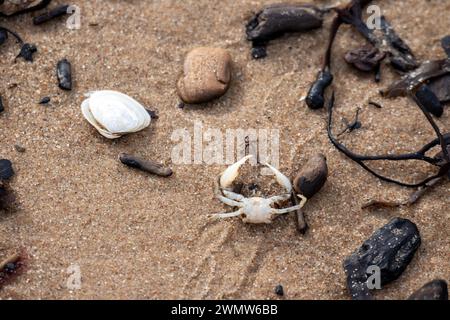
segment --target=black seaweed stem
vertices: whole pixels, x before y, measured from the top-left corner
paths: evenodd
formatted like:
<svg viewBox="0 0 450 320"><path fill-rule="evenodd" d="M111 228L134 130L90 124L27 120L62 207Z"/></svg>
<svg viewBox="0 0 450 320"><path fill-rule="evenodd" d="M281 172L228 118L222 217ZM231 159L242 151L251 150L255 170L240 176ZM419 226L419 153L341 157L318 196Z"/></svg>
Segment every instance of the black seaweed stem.
<svg viewBox="0 0 450 320"><path fill-rule="evenodd" d="M392 155L383 155L367 156L357 154L351 151L336 139L333 134L332 129L333 109L335 100L334 91L328 105L328 119L327 130L329 138L333 145L341 152L353 161L360 165L360 166L373 175L383 181L396 184L405 187L416 188L425 186L432 181L443 176L449 172L450 168L450 162L448 159L448 152L446 146L450 144L450 133L444 135L443 136L429 113L423 108L421 108L427 119L434 128L438 138L428 143L417 152L404 154ZM439 172L435 175L429 177L418 183L406 183L382 175L376 172L364 163L366 161L377 161L380 160L396 161L415 160L424 161L440 168ZM441 145L444 156L444 164L440 163L441 159L432 158L425 155L427 152L437 145Z"/></svg>

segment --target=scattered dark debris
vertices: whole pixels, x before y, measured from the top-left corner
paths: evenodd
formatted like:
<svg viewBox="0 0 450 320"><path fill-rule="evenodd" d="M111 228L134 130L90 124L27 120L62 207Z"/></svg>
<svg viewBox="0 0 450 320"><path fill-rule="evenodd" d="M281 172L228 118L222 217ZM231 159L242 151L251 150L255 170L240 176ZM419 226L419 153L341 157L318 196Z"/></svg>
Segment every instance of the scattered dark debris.
<svg viewBox="0 0 450 320"><path fill-rule="evenodd" d="M407 219L395 218L376 232L367 240L363 244L359 249L350 256L345 259L344 268L347 275L347 286L353 300L365 300L372 299L371 293L368 284L370 274L367 273L369 267L376 266L380 268L380 273L381 287L397 279L407 267L421 243L421 238L416 225Z"/></svg>
<svg viewBox="0 0 450 320"><path fill-rule="evenodd" d="M351 25L373 46L383 53L385 53L392 67L398 71L403 72L407 72L418 67L418 64L411 50L401 38L396 33L384 16L380 17L381 30L376 30L370 29L362 19L362 8L372 1L368 0L353 0L350 4L342 8L337 8L338 17L342 24L343 23Z"/></svg>
<svg viewBox="0 0 450 320"><path fill-rule="evenodd" d="M50 103L51 99L51 98L47 96L48 97L43 97L38 103L38 104L43 105Z"/></svg>
<svg viewBox="0 0 450 320"><path fill-rule="evenodd" d="M344 134L348 132L350 133L354 131L355 130L359 129L362 127L362 123L359 120L360 108L357 108L354 120L350 123L349 123L347 119L344 118L343 120L346 126L346 127L342 132L337 135L339 137Z"/></svg>
<svg viewBox="0 0 450 320"><path fill-rule="evenodd" d="M34 44L24 43L22 46L20 51L16 59L20 57L29 62L33 62L33 54L37 52L37 48Z"/></svg>
<svg viewBox="0 0 450 320"><path fill-rule="evenodd" d="M0 180L2 180L2 181L10 179L14 174L14 170L13 170L11 161L6 159L0 159Z"/></svg>
<svg viewBox="0 0 450 320"><path fill-rule="evenodd" d="M40 25L57 18L66 15L70 6L71 5L60 5L44 13L33 18L33 21L34 25Z"/></svg>
<svg viewBox="0 0 450 320"><path fill-rule="evenodd" d="M57 64L57 75L59 87L63 90L67 90L68 91L72 90L72 73L71 66L70 62L66 59L61 59Z"/></svg>
<svg viewBox="0 0 450 320"><path fill-rule="evenodd" d="M444 301L448 301L448 286L446 280L433 280L425 285L410 296L407 300L427 300Z"/></svg>
<svg viewBox="0 0 450 320"><path fill-rule="evenodd" d="M246 29L247 39L253 43L252 56L255 60L267 56L265 47L269 41L277 38L286 33L302 32L322 27L323 21L323 13L324 11L315 6L307 4L273 4L266 7L262 10L254 15L246 25Z"/></svg>
<svg viewBox="0 0 450 320"><path fill-rule="evenodd" d="M180 101L177 106L177 108L182 109L184 109L186 105L185 104L184 102Z"/></svg>
<svg viewBox="0 0 450 320"><path fill-rule="evenodd" d="M16 144L15 143L14 148L17 152L22 153L26 152L26 148L25 148L18 144Z"/></svg>
<svg viewBox="0 0 450 320"><path fill-rule="evenodd" d="M365 72L369 72L376 71L379 67L382 60L386 57L386 53L381 51L377 48L376 48L370 44L368 44L360 48L355 49L348 51L345 55L345 61L353 66L359 70Z"/></svg>
<svg viewBox="0 0 450 320"><path fill-rule="evenodd" d="M443 108L440 104L450 102L450 57L445 58L447 59L429 61L425 61L416 69L406 74L399 80L390 85L387 89L381 92L383 96L390 98L401 96L410 96L434 115L438 117L442 116ZM442 47L448 54L450 37L445 37L442 41Z"/></svg>
<svg viewBox="0 0 450 320"><path fill-rule="evenodd" d="M149 160L145 160L141 158L123 153L119 155L119 160L124 164L130 167L143 171L163 177L168 177L172 176L173 172L170 168L165 167L161 164Z"/></svg>
<svg viewBox="0 0 450 320"><path fill-rule="evenodd" d="M284 296L284 289L282 285L277 285L275 288L274 293L279 296L281 297Z"/></svg>
<svg viewBox="0 0 450 320"><path fill-rule="evenodd" d="M19 35L13 31L4 27L0 27L0 38L4 41L0 43L0 45L8 38L8 33L12 35L17 41L21 46L21 49L19 53L16 57L16 59L20 57L24 59L29 62L33 62L33 54L38 51L37 50L36 46L32 44L26 43L25 43Z"/></svg>

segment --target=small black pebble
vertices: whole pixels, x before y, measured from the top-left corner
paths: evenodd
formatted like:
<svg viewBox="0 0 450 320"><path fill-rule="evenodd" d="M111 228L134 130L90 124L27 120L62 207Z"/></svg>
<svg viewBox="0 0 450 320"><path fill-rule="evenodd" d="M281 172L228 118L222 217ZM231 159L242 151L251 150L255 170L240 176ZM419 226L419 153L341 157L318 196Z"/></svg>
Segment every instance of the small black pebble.
<svg viewBox="0 0 450 320"><path fill-rule="evenodd" d="M280 296L284 296L284 289L282 285L278 285L276 286L274 291L276 295Z"/></svg>
<svg viewBox="0 0 450 320"><path fill-rule="evenodd" d="M185 103L183 102L179 102L177 106L177 108L182 109L185 107Z"/></svg>
<svg viewBox="0 0 450 320"><path fill-rule="evenodd" d="M64 60L60 60L57 64L57 75L59 86L61 89L69 91L72 90L72 73L71 66L70 62L66 59L62 59Z"/></svg>
<svg viewBox="0 0 450 320"><path fill-rule="evenodd" d="M51 100L51 98L49 97L46 97L42 98L39 102L39 104L43 105L44 104L48 104Z"/></svg>
<svg viewBox="0 0 450 320"><path fill-rule="evenodd" d="M7 180L13 176L14 174L14 170L13 170L11 161L6 159L1 159L0 162L0 180Z"/></svg>

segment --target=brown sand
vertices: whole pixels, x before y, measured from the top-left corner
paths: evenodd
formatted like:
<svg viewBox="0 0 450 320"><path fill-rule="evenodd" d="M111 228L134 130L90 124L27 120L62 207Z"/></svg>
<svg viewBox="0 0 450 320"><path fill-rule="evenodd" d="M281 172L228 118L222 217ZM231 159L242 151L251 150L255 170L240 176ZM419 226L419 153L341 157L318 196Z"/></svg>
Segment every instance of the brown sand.
<svg viewBox="0 0 450 320"><path fill-rule="evenodd" d="M69 32L61 20L38 27L32 26L29 15L4 22L38 46L40 51L34 64L13 61L18 48L11 42L1 47L1 71L0 90L6 102L6 112L0 116L0 156L12 160L17 173L11 183L20 203L18 211L0 218L0 258L22 247L28 254L28 267L25 273L0 291L0 298L85 299L151 298L243 298L276 299L272 289L278 284L284 284L287 299L348 299L342 261L378 228L396 216L410 219L418 225L424 242L402 277L376 294L380 299L402 299L433 278L450 279L449 239L450 221L450 182L439 185L414 207L373 213L360 210L361 203L373 198L404 199L411 191L380 182L346 159L332 147L325 134L325 111L310 112L299 100L306 92L320 65L330 20L324 29L300 35L287 36L272 43L268 48L269 57L260 61L252 61L242 29L251 11L273 1L217 1L203 0L173 1L79 1L74 2L82 8L82 29ZM227 209L213 198L212 186L215 177L225 166L188 165L173 166L176 173L171 179L157 178L126 168L116 160L120 152L133 153L170 164L172 144L170 137L174 130L186 127L191 133L194 120L202 121L206 128L272 128L281 130L280 168L291 177L313 152L322 152L327 155L330 168L329 180L323 190L306 205L310 229L306 236L297 235L293 216L285 216L266 226L245 225L238 219L210 223L205 215ZM362 43L361 37L347 26L340 32L334 60L337 90L337 125L342 117L351 118L357 106L361 107L363 128L342 139L357 151L405 151L417 148L433 137L433 132L409 99L383 100L376 93L396 76L384 67L382 84L376 86L372 77L358 73L342 62L344 50ZM182 69L183 57L193 47L206 45L227 48L234 58L234 82L226 96L204 107L177 109L176 82ZM96 89L113 89L125 92L158 111L160 118L144 131L112 142L103 138L81 117L80 106L84 93ZM438 40L450 30L450 3L446 0L381 1L384 12L420 59L444 57ZM55 62L66 56L74 65L76 85L72 93L61 92L55 85ZM82 289L67 290L67 267L78 263L82 273ZM446 132L450 129L450 114L448 110L438 123ZM40 106L35 103L45 95L53 95L52 106ZM385 108L378 109L365 105L369 97L381 102ZM387 173L406 173L408 167L388 167ZM14 143L26 147L25 154L14 151Z"/></svg>

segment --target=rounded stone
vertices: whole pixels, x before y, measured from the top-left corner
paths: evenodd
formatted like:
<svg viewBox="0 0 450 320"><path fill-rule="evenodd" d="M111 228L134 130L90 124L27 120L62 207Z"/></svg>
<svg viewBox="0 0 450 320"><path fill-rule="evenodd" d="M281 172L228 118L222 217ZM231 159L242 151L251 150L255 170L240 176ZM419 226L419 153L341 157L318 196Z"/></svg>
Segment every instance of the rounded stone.
<svg viewBox="0 0 450 320"><path fill-rule="evenodd" d="M210 101L220 97L225 94L229 87L231 79L231 70L232 60L230 55L225 49L205 47L200 47L191 51L187 56L184 63L183 75L178 82L178 93L183 102L190 104L197 104Z"/></svg>

